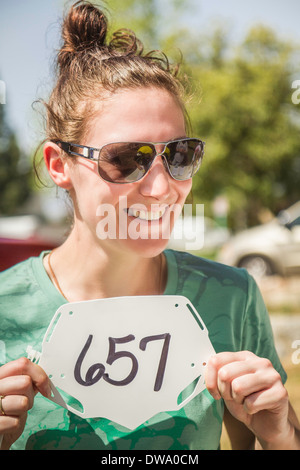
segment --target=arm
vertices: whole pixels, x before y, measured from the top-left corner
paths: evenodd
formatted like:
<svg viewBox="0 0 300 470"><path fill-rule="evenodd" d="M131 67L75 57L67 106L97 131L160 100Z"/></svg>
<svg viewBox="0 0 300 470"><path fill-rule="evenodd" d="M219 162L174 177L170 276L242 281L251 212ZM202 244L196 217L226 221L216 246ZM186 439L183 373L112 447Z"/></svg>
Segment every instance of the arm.
<svg viewBox="0 0 300 470"><path fill-rule="evenodd" d="M227 409L234 418L245 426L257 439L263 449L300 449L300 424L288 400L288 394L282 383L281 378L269 360L260 358L248 351L228 352L220 353L212 357L208 364L206 376L206 384L209 391L215 399L223 398ZM227 418L227 422L231 423L231 430L229 425L229 434L235 446L244 445L245 431L239 437L235 421Z"/></svg>
<svg viewBox="0 0 300 470"><path fill-rule="evenodd" d="M27 415L27 411L33 407L34 397L38 391L47 397L51 397L51 392L49 380L42 368L25 358L22 358L8 363L0 368L0 394L2 397L2 409L3 413L0 414L0 442L2 450L8 450L11 446L21 435L25 426Z"/></svg>

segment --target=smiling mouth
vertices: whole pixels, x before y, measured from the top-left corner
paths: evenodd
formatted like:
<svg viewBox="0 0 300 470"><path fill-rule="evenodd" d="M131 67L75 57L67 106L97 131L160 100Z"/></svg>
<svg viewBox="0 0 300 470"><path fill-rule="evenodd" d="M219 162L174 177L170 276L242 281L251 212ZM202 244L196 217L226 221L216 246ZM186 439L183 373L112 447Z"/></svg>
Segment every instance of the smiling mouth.
<svg viewBox="0 0 300 470"><path fill-rule="evenodd" d="M153 221L158 220L162 218L166 210L166 206L157 211L153 211L139 210L131 208L127 209L127 212L128 216L134 217L142 220L149 221Z"/></svg>

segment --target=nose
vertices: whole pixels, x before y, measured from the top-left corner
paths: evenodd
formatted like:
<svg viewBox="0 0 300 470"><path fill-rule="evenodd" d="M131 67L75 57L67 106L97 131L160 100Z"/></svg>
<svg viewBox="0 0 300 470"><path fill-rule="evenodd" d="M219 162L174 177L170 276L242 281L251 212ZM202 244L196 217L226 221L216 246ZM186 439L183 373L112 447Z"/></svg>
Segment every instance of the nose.
<svg viewBox="0 0 300 470"><path fill-rule="evenodd" d="M148 172L140 182L140 191L143 196L152 197L156 199L161 200L167 199L169 195L170 191L170 176L166 167L163 160L164 157L157 155L151 167Z"/></svg>

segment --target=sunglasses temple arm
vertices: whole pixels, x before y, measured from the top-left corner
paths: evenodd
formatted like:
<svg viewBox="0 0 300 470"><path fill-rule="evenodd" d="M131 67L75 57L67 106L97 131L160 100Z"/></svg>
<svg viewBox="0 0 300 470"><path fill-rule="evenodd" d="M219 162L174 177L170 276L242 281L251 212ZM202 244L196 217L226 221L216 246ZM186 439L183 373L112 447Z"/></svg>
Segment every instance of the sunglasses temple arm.
<svg viewBox="0 0 300 470"><path fill-rule="evenodd" d="M70 155L80 156L81 157L89 159L97 160L97 159L94 155L94 151L99 151L99 149L97 149L80 145L76 144L71 144L67 142L59 141L57 141L53 142L60 146L61 149ZM71 147L74 147L83 149L84 154L76 153L78 152L71 151Z"/></svg>

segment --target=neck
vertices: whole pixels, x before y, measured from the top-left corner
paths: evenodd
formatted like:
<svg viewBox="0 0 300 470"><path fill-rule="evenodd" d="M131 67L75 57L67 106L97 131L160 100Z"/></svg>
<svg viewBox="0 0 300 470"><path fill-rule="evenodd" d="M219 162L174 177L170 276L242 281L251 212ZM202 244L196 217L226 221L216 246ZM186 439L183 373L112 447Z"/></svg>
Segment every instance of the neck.
<svg viewBox="0 0 300 470"><path fill-rule="evenodd" d="M135 254L106 251L101 247L87 243L83 244L74 242L71 235L64 244L51 253L51 260L49 266L49 254L44 261L45 268L52 281L68 301L78 301L121 296L148 295L163 294L165 282L165 260L163 254L150 258L143 258Z"/></svg>

